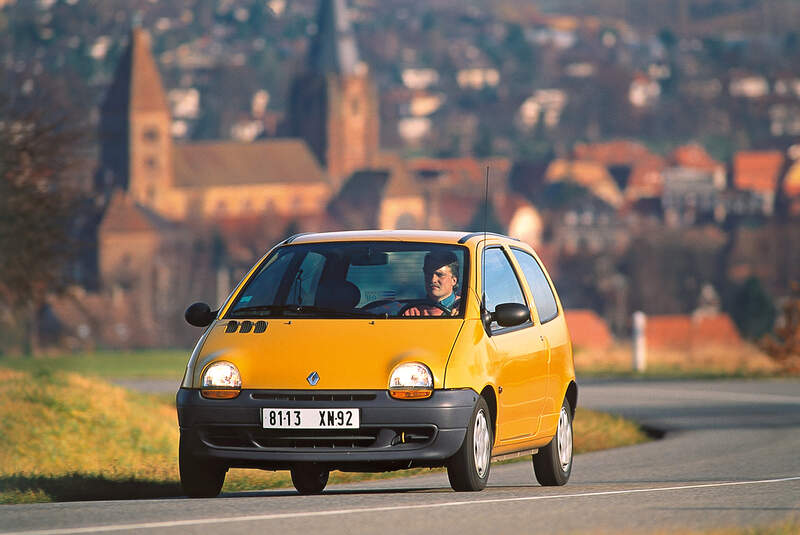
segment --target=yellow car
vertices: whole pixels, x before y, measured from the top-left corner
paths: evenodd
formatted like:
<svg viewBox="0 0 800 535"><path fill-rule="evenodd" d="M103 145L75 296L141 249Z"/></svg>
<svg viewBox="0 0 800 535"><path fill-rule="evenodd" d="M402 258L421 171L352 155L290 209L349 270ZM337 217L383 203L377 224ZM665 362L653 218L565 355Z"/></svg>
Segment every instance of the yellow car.
<svg viewBox="0 0 800 535"><path fill-rule="evenodd" d="M572 469L572 421L578 398L570 340L560 303L552 283L535 252L523 242L497 234L421 231L359 231L295 235L276 246L252 268L217 312L201 302L188 307L185 318L191 325L207 327L192 354L177 397L180 438L179 462L182 487L189 497L216 497L229 467L291 471L292 481L301 494L319 493L325 488L330 470L376 471L445 466L453 490L474 492L487 486L491 460L532 453L536 478L542 485L564 485Z"/></svg>

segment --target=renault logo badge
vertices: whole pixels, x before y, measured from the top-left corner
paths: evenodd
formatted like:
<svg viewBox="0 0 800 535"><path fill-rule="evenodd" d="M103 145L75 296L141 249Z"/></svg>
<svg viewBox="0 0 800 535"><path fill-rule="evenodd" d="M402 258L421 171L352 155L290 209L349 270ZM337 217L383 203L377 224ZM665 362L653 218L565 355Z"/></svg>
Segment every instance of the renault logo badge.
<svg viewBox="0 0 800 535"><path fill-rule="evenodd" d="M313 371L307 378L308 383L312 386L314 386L318 383L319 379L319 374L315 371Z"/></svg>

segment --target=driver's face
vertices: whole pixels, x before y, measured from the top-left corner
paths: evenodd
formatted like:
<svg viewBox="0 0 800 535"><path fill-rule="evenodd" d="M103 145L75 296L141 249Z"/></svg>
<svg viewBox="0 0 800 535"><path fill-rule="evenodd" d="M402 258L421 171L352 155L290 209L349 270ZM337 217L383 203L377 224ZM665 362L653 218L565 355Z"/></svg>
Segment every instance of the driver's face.
<svg viewBox="0 0 800 535"><path fill-rule="evenodd" d="M433 270L429 268L424 270L426 283L426 291L430 299L437 302L447 298L453 291L453 289L457 283L457 278L452 272L449 266L445 265Z"/></svg>

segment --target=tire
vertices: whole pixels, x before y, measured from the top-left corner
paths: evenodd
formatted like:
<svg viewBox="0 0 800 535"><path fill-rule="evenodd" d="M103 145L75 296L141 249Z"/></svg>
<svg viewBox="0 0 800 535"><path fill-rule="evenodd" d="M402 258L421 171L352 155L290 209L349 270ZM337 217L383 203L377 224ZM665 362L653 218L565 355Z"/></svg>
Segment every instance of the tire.
<svg viewBox="0 0 800 535"><path fill-rule="evenodd" d="M291 478L294 486L301 495L307 495L320 494L324 489L327 484L329 477L329 471L313 464L299 464L291 468Z"/></svg>
<svg viewBox="0 0 800 535"><path fill-rule="evenodd" d="M536 478L539 483L544 486L560 486L566 484L570 477L573 461L573 445L572 412L569 402L565 398L561 408L557 430L555 435L550 443L533 456L533 465Z"/></svg>
<svg viewBox="0 0 800 535"><path fill-rule="evenodd" d="M224 483L227 467L218 463L210 462L206 459L199 459L190 453L182 436L179 447L179 469L181 485L185 494L191 498L212 498L218 496Z"/></svg>
<svg viewBox="0 0 800 535"><path fill-rule="evenodd" d="M491 418L486 402L483 397L479 397L472 414L463 443L457 453L448 461L447 472L451 487L456 491L479 491L485 488L488 481L491 464L491 453L493 442L493 436Z"/></svg>

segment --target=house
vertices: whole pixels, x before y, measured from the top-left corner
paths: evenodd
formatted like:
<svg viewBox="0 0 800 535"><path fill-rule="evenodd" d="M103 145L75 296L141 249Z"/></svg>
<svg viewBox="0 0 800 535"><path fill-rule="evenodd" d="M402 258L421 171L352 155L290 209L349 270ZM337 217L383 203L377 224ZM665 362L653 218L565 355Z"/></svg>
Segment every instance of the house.
<svg viewBox="0 0 800 535"><path fill-rule="evenodd" d="M604 164L595 161L587 160L556 159L551 162L545 174L546 180L551 183L564 181L574 183L590 190L598 197L613 207L617 208L622 204L623 196L617 184Z"/></svg>
<svg viewBox="0 0 800 535"><path fill-rule="evenodd" d="M631 105L635 108L643 108L653 106L659 99L661 92L661 88L658 81L642 73L637 73L633 78L629 87L628 98Z"/></svg>
<svg viewBox="0 0 800 535"><path fill-rule="evenodd" d="M666 222L671 226L684 226L709 221L715 218L715 211L719 203L721 190L716 182L712 173L701 169L684 167L670 167L662 170L663 184L661 200Z"/></svg>
<svg viewBox="0 0 800 535"><path fill-rule="evenodd" d="M644 169L643 165L652 167L654 159L661 161L659 157L650 152L648 148L636 141L619 139L605 142L591 143L578 143L573 148L573 157L578 160L589 160L601 163L606 166L620 189L626 192L625 197L630 199L630 194L627 190L634 170L638 168L637 174L640 179Z"/></svg>
<svg viewBox="0 0 800 535"><path fill-rule="evenodd" d="M663 192L663 179L662 172L666 167L666 163L665 159L657 155L650 154L639 159L632 165L624 192L625 199L631 202L635 202L641 199L660 199Z"/></svg>
<svg viewBox="0 0 800 535"><path fill-rule="evenodd" d="M731 96L750 99L756 99L764 97L769 94L769 85L768 81L764 76L749 74L735 74L729 82L729 92Z"/></svg>
<svg viewBox="0 0 800 535"><path fill-rule="evenodd" d="M760 213L767 216L773 214L776 193L779 179L783 170L785 159L782 152L775 150L771 151L740 151L734 155L733 168L733 188L740 192L748 192L761 200Z"/></svg>
<svg viewBox="0 0 800 535"><path fill-rule="evenodd" d="M526 99L520 106L517 112L517 121L522 130L530 131L543 119L545 124L548 128L552 128L558 125L562 111L567 102L567 95L565 91L558 89L540 89Z"/></svg>
<svg viewBox="0 0 800 535"><path fill-rule="evenodd" d="M676 147L667 157L668 166L661 171L662 183L662 193L661 197L665 220L670 226L682 226L711 221L721 222L725 215L722 194L726 187L725 165L713 159L701 145L693 143Z"/></svg>

